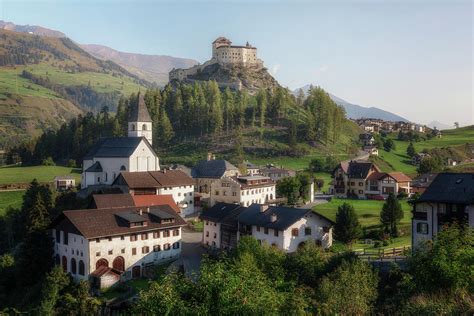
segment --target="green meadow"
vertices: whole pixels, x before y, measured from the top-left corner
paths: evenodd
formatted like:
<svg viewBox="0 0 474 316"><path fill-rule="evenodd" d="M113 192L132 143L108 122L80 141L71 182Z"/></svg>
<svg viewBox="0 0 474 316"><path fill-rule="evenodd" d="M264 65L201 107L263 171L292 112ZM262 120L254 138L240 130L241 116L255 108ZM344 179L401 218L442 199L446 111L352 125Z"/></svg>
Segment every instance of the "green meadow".
<svg viewBox="0 0 474 316"><path fill-rule="evenodd" d="M65 167L59 166L29 166L25 167L13 166L6 166L0 168L0 184L21 183L28 183L35 179L40 182L52 182L55 176L64 175L70 175L74 176L76 180L76 185L80 178L80 174L81 170L76 168Z"/></svg>

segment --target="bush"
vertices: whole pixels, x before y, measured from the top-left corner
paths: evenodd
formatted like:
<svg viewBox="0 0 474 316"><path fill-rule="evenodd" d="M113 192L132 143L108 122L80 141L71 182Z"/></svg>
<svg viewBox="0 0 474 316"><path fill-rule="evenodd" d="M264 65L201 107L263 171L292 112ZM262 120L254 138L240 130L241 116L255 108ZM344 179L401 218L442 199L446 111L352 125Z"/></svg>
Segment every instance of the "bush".
<svg viewBox="0 0 474 316"><path fill-rule="evenodd" d="M398 199L405 199L409 196L408 195L407 193L402 191L403 192L400 192L397 196Z"/></svg>
<svg viewBox="0 0 474 316"><path fill-rule="evenodd" d="M44 166L54 166L56 165L53 159L50 156L45 159L43 159L42 164Z"/></svg>
<svg viewBox="0 0 474 316"><path fill-rule="evenodd" d="M75 168L76 166L76 162L74 161L76 160L70 159L67 164L67 166L71 168Z"/></svg>
<svg viewBox="0 0 474 316"><path fill-rule="evenodd" d="M382 242L378 240L374 242L374 248L380 248L382 246Z"/></svg>
<svg viewBox="0 0 474 316"><path fill-rule="evenodd" d="M382 246L387 246L391 243L387 240L383 240L382 244L384 245Z"/></svg>

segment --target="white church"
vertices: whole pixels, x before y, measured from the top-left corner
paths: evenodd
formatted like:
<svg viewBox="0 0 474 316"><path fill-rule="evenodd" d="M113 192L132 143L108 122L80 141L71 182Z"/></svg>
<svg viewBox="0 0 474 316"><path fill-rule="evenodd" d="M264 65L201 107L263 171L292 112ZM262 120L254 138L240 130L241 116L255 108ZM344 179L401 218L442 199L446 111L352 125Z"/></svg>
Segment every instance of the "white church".
<svg viewBox="0 0 474 316"><path fill-rule="evenodd" d="M92 185L110 185L122 171L136 172L143 171L155 171L160 170L159 159L152 147L152 121L141 93L139 93L137 106L132 108L128 119L128 137L123 137L105 138L98 141L83 159L83 170L81 178L81 187L84 189Z"/></svg>

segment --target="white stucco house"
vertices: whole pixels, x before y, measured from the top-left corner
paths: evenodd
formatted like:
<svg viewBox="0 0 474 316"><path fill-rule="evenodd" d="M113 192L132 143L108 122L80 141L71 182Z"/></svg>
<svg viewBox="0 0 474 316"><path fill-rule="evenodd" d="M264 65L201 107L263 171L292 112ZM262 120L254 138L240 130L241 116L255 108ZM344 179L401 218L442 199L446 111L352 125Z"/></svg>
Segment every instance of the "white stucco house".
<svg viewBox="0 0 474 316"><path fill-rule="evenodd" d="M133 172L142 171L153 171L160 170L159 159L152 147L152 122L144 101L143 95L139 92L137 105L131 109L128 121L128 137L121 137L105 138L98 141L86 155L83 159L83 171L81 177L81 188L84 189L92 185L112 184L120 172L127 171Z"/></svg>
<svg viewBox="0 0 474 316"><path fill-rule="evenodd" d="M120 207L112 208L65 211L55 219L51 225L54 242L54 255L56 264L59 265L77 281L82 280L89 280L95 288L99 289L108 287L122 280L141 277L147 275L154 265L179 256L181 252L181 228L187 223L168 205L145 207Z"/></svg>
<svg viewBox="0 0 474 316"><path fill-rule="evenodd" d="M243 206L248 206L254 203L272 203L276 198L276 183L271 178L259 175L254 175L252 176L243 176L225 177L217 180L212 183L210 193L211 206L219 202L239 204Z"/></svg>
<svg viewBox="0 0 474 316"><path fill-rule="evenodd" d="M412 222L412 246L417 247L421 243L433 239L443 226L455 222L467 224L468 227L474 228L474 174L470 173L440 173L435 177L431 183L422 194L419 199L414 202Z"/></svg>
<svg viewBox="0 0 474 316"><path fill-rule="evenodd" d="M218 203L211 208L202 212L201 218L204 222L203 237L202 241L204 245L217 248L225 249L234 248L241 237L247 235L256 238L259 242L274 246L286 252L295 252L303 243L314 242L324 248L332 246L332 227L334 223L325 217L311 210L276 206L270 206L262 204L253 204L248 207L244 207L236 204Z"/></svg>

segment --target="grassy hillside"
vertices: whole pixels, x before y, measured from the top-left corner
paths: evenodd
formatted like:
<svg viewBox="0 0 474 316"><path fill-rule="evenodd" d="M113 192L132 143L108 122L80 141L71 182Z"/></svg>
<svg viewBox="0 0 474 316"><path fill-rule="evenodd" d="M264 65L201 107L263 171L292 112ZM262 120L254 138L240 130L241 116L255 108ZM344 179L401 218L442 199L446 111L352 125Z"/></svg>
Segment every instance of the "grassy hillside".
<svg viewBox="0 0 474 316"><path fill-rule="evenodd" d="M23 201L24 190L21 190L17 191L1 191L0 194L0 217L4 215L5 211L8 207L18 208L22 206L21 205Z"/></svg>
<svg viewBox="0 0 474 316"><path fill-rule="evenodd" d="M32 166L24 167L10 166L5 167L0 167L0 184L21 183L28 183L35 179L36 179L40 182L52 182L55 176L62 175L71 175L75 177L77 183L80 179L80 174L81 170L74 168L58 166Z"/></svg>
<svg viewBox="0 0 474 316"><path fill-rule="evenodd" d="M458 129L444 130L441 138L433 138L429 140L412 143L418 153L426 149L429 150L436 148L444 148L449 147L459 151L463 155L465 150L464 147L465 144L474 144L474 126L469 126ZM404 141L400 141L396 139L397 135L392 133L390 136L395 142L395 149L390 152L386 152L384 149L379 150L379 157L373 160L384 171L400 171L412 176L415 176L417 167L411 164L411 158L405 153L410 142ZM457 170L461 169L463 166L459 166Z"/></svg>
<svg viewBox="0 0 474 316"><path fill-rule="evenodd" d="M34 35L4 30L0 30L0 141L1 147L8 146L16 142L37 136L43 131L50 128L56 128L66 121L89 109L98 110L103 106L108 106L113 111L121 95L127 96L148 84L112 62L99 60L83 50L68 38L59 38L41 37Z"/></svg>

